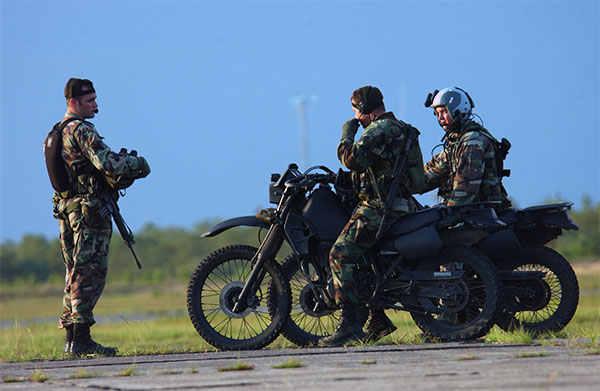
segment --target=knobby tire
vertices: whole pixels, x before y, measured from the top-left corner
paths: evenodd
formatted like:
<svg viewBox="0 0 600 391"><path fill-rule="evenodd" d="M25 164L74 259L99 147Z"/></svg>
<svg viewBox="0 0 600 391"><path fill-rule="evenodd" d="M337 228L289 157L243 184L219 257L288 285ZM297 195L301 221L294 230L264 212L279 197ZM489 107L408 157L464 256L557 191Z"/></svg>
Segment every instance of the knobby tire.
<svg viewBox="0 0 600 391"><path fill-rule="evenodd" d="M526 331L536 334L548 332L557 332L563 329L572 319L577 309L579 298L579 289L577 277L568 261L559 253L545 246L533 246L524 249L521 255L499 266L500 270L514 271L541 271L547 273L543 280L548 296L545 300L546 305L541 308L536 308L530 311L525 310L512 314L506 310L502 311L497 317L497 323L503 330L508 331L522 328ZM526 303L520 297L505 297L505 300L511 301L517 305Z"/></svg>
<svg viewBox="0 0 600 391"><path fill-rule="evenodd" d="M231 311L232 299L250 274L253 266L251 261L257 249L251 246L234 245L219 249L207 256L196 268L189 282L187 294L188 313L197 332L211 345L222 350L242 350L261 349L277 338L284 321L288 317L290 309L290 298L289 285L282 275L279 265L272 260L267 260L264 265L266 273L257 294L253 296L254 304L240 314L236 314Z"/></svg>
<svg viewBox="0 0 600 391"><path fill-rule="evenodd" d="M463 280L468 288L469 296L465 309L455 314L422 314L411 312L411 316L419 328L428 336L443 341L459 341L480 338L489 332L500 309L501 295L501 282L496 268L486 255L473 248L462 246L451 246L443 249L441 253L437 256L423 260L417 268L423 270L444 271L459 266L464 272ZM443 306L441 299L437 304Z"/></svg>

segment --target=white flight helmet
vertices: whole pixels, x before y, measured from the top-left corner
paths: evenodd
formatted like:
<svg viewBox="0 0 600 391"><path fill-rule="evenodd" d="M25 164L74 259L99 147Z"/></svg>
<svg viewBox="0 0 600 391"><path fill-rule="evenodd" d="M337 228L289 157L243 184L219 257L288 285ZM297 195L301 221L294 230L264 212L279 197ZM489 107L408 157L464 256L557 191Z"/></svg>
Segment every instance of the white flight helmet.
<svg viewBox="0 0 600 391"><path fill-rule="evenodd" d="M430 105L435 111L435 108L444 106L448 111L453 121L459 124L463 123L471 117L473 107L476 106L467 92L457 87L449 87L441 90L434 95Z"/></svg>

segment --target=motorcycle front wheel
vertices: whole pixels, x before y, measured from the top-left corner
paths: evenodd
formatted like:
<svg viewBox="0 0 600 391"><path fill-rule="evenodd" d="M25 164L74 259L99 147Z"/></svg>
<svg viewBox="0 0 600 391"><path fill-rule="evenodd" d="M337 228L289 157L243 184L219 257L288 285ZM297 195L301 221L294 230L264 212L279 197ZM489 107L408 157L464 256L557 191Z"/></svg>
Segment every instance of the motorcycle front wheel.
<svg viewBox="0 0 600 391"><path fill-rule="evenodd" d="M501 283L495 266L486 255L473 248L460 246L445 247L440 254L434 257L425 259L418 264L417 269L436 272L455 271L459 270L463 272L463 276L456 288L460 292L454 300L429 298L425 307L435 306L444 312L439 314L411 312L411 316L419 328L427 335L443 341L456 341L474 339L484 336L493 327L495 319L500 307L501 293Z"/></svg>
<svg viewBox="0 0 600 391"><path fill-rule="evenodd" d="M535 246L533 247L525 248L521 255L499 266L499 270L514 271L535 271L544 272L545 276L534 285L521 287L531 291L531 295L523 296L505 296L505 309L497 316L497 325L506 331L522 328L535 334L560 331L568 324L574 315L578 305L579 297L579 289L577 277L568 261L557 252L545 246ZM507 293L511 290L508 286Z"/></svg>
<svg viewBox="0 0 600 391"><path fill-rule="evenodd" d="M283 277L278 264L271 260L266 261L264 265L264 275L255 294L251 294L238 311L232 311L237 299L254 266L251 261L257 249L253 247L241 245L235 245L222 248L212 253L199 264L193 274L189 283L187 293L187 303L189 316L197 332L211 345L221 350L246 350L263 348L272 342L279 334L282 325L289 313L290 307L289 286Z"/></svg>

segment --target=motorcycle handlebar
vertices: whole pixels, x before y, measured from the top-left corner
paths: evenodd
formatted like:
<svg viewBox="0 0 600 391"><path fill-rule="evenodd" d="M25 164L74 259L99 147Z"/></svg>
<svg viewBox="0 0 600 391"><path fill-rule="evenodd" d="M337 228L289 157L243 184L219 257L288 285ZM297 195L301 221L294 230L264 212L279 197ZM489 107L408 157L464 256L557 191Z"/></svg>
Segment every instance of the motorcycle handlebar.
<svg viewBox="0 0 600 391"><path fill-rule="evenodd" d="M323 183L321 184L329 183L333 183L335 180L335 173L328 173L326 174L306 174L302 176L290 179L285 182L285 187L298 188L303 187L309 189L313 187L318 183Z"/></svg>

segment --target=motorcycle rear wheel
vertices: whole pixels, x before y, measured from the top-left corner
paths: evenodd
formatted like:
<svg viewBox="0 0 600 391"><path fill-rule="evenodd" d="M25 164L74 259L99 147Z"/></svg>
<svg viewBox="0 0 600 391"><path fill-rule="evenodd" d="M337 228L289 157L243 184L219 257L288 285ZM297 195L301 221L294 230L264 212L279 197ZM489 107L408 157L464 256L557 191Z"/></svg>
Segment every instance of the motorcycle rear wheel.
<svg viewBox="0 0 600 391"><path fill-rule="evenodd" d="M524 310L513 313L505 309L497 316L497 323L505 332L521 328L534 334L549 332L557 332L563 329L572 319L577 309L579 298L579 289L577 277L568 261L559 253L545 246L526 247L520 256L499 266L500 270L515 271L541 271L546 273L542 281L541 291L536 293L535 297L531 298L519 297L505 297L508 307L519 307Z"/></svg>
<svg viewBox="0 0 600 391"><path fill-rule="evenodd" d="M221 350L241 350L260 349L268 345L279 335L281 327L290 310L290 301L289 286L283 277L278 264L269 259L264 265L265 275L256 294L251 296L240 312L233 312L235 302L254 266L251 261L257 249L253 247L241 245L235 245L222 248L212 253L198 265L189 282L187 293L187 303L189 316L197 332L211 345Z"/></svg>
<svg viewBox="0 0 600 391"><path fill-rule="evenodd" d="M444 341L456 341L474 339L484 336L493 327L496 316L500 308L501 292L501 283L495 266L486 255L473 248L462 246L445 247L439 255L421 261L416 268L420 270L436 271L461 270L465 273L462 280L467 293L465 306L461 311L441 314L422 314L411 311L411 316L419 328L428 336ZM442 299L430 299L435 306L443 308L445 304Z"/></svg>

